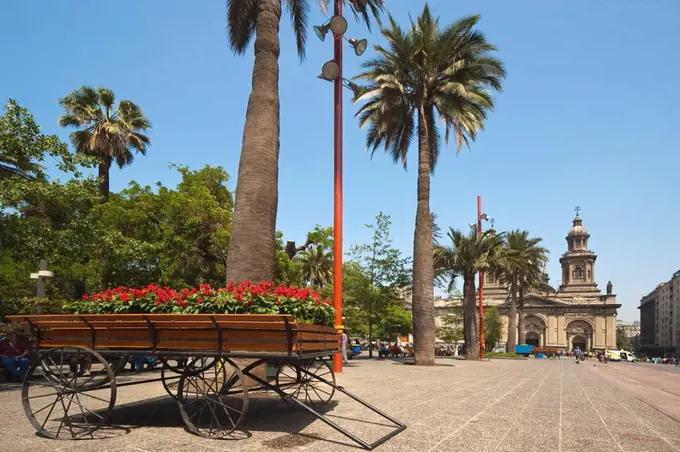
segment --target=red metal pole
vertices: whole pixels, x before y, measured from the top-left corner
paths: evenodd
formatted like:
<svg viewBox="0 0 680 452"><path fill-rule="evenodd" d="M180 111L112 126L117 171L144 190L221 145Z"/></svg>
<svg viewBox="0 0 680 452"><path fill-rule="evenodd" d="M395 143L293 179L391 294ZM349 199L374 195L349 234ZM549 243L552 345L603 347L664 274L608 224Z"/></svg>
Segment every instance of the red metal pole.
<svg viewBox="0 0 680 452"><path fill-rule="evenodd" d="M479 272L479 340L480 346L479 355L479 359L484 359L484 323L483 300L483 272ZM482 214L481 197L479 194L477 197L477 233L481 238L482 230Z"/></svg>
<svg viewBox="0 0 680 452"><path fill-rule="evenodd" d="M335 320L336 328L340 334L344 328L342 317L343 287L342 267L343 255L342 251L343 197L342 183L343 179L342 173L343 169L343 143L342 139L343 123L342 113L343 81L342 42L343 36L334 36L334 59L339 67L339 73L334 83L334 226L333 230L334 246L334 273L333 282L334 286L333 303L335 310ZM333 360L333 368L335 373L342 373L342 356L335 354ZM335 0L334 15L338 16L342 15L342 0Z"/></svg>

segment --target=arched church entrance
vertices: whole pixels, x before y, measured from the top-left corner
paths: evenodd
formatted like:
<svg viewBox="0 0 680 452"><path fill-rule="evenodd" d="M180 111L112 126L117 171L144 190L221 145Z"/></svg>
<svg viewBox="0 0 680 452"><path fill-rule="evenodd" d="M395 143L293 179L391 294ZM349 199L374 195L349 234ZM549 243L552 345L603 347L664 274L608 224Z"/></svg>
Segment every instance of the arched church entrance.
<svg viewBox="0 0 680 452"><path fill-rule="evenodd" d="M579 349L583 351L587 350L587 342L585 337L579 335L572 337L572 350L574 350L578 347Z"/></svg>
<svg viewBox="0 0 680 452"><path fill-rule="evenodd" d="M593 330L591 325L589 322L582 320L575 320L568 323L566 327L567 345L568 343L573 351L577 345L581 351L589 351L593 346Z"/></svg>
<svg viewBox="0 0 680 452"><path fill-rule="evenodd" d="M533 315L528 315L525 320L525 343L528 345L535 345L533 346L541 347L546 345L546 324L540 317Z"/></svg>
<svg viewBox="0 0 680 452"><path fill-rule="evenodd" d="M528 345L532 345L536 347L540 347L540 337L538 333L534 332L527 332L526 335L526 344Z"/></svg>

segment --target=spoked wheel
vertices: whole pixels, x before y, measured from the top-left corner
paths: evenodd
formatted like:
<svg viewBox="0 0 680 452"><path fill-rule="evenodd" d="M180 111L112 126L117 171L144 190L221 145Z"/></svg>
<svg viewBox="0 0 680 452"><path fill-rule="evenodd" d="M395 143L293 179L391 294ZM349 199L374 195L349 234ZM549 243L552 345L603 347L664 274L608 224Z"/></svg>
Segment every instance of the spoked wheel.
<svg viewBox="0 0 680 452"><path fill-rule="evenodd" d="M22 388L22 402L26 416L41 436L56 439L77 439L89 436L105 424L115 404L116 392L115 375L106 359L93 350L78 347L70 348L59 347L49 350L43 353L34 361L29 369ZM86 376L78 370L74 370L73 355L86 359L94 370Z"/></svg>
<svg viewBox="0 0 680 452"><path fill-rule="evenodd" d="M59 378L52 372L54 364L58 361L64 365L64 369L69 377L77 376L80 389L94 389L112 382L110 371L114 377L122 373L129 358L127 355L121 355L105 358L99 354L103 361L99 362L94 358L93 351L89 349L78 347L70 347L68 348L59 348L52 351L48 351L46 358L40 362L41 371L44 377L58 384Z"/></svg>
<svg viewBox="0 0 680 452"><path fill-rule="evenodd" d="M315 377L322 378L335 384L335 376L333 371L327 361L321 360L310 360L297 364L283 363L278 367L276 378L277 387L287 395L282 399L289 404L297 406L293 400L293 398L313 408L317 408L326 404L331 400L335 392L335 387L327 384Z"/></svg>
<svg viewBox="0 0 680 452"><path fill-rule="evenodd" d="M177 399L179 375L181 376L187 364L187 358L171 358L161 357L160 359L162 363L161 378L162 383L165 390L172 398Z"/></svg>
<svg viewBox="0 0 680 452"><path fill-rule="evenodd" d="M188 430L193 433L206 438L223 439L233 438L233 433L243 421L248 407L248 392L242 372L233 362L227 359L200 358L188 363L179 381L178 394L177 398L181 415Z"/></svg>

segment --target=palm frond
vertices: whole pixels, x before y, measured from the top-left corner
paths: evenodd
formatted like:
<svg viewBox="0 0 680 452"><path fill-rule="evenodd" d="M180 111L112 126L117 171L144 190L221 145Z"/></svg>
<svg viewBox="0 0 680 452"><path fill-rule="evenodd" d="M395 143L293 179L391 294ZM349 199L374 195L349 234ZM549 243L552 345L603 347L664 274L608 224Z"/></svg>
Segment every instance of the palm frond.
<svg viewBox="0 0 680 452"><path fill-rule="evenodd" d="M244 54L255 33L255 29L258 11L257 10L258 0L226 0L227 18L227 32L229 45L232 51L237 54Z"/></svg>
<svg viewBox="0 0 680 452"><path fill-rule="evenodd" d="M297 52L301 62L305 60L306 51L307 31L308 11L309 7L308 0L286 0L286 2L290 16L296 40ZM325 2L320 2L320 6L324 9Z"/></svg>

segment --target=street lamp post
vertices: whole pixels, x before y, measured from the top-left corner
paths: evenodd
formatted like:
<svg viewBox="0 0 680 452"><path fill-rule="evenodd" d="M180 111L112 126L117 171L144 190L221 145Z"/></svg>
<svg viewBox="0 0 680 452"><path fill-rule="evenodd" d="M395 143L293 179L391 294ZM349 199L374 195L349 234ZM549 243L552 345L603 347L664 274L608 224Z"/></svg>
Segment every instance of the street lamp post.
<svg viewBox="0 0 680 452"><path fill-rule="evenodd" d="M478 284L479 288L479 344L480 348L479 355L480 360L484 358L484 323L483 300L483 287L484 273L480 271L478 276L479 280ZM489 221L489 216L482 212L482 202L481 195L477 195L477 236L481 238L482 232L482 220Z"/></svg>
<svg viewBox="0 0 680 452"><path fill-rule="evenodd" d="M349 80L343 78L343 51L342 42L348 27L346 19L342 16L343 0L334 0L334 15L326 24L313 27L316 34L323 42L329 30L334 34L334 58L323 65L320 78L334 83L334 220L333 233L334 245L333 304L335 311L335 325L339 335L344 330L342 310L343 290L342 284L343 278L342 264L343 210L343 86L353 91L355 98L360 94L360 87ZM367 39L348 38L347 40L357 56L363 54L367 47ZM342 373L342 357L336 353L333 358L333 369L335 373ZM359 0L349 0L354 9L363 8L363 3Z"/></svg>
<svg viewBox="0 0 680 452"><path fill-rule="evenodd" d="M333 282L334 286L333 303L335 310L335 320L336 328L340 334L344 328L342 321L343 282L342 273L342 260L343 192L343 143L342 136L343 128L342 107L343 93L343 80L342 71L343 61L342 34L334 34L334 58L339 68L338 74L334 81L334 226L333 230L334 242L334 273ZM342 373L342 356L335 354L333 358L333 368L336 373ZM342 0L335 0L334 11L334 16L342 16Z"/></svg>

